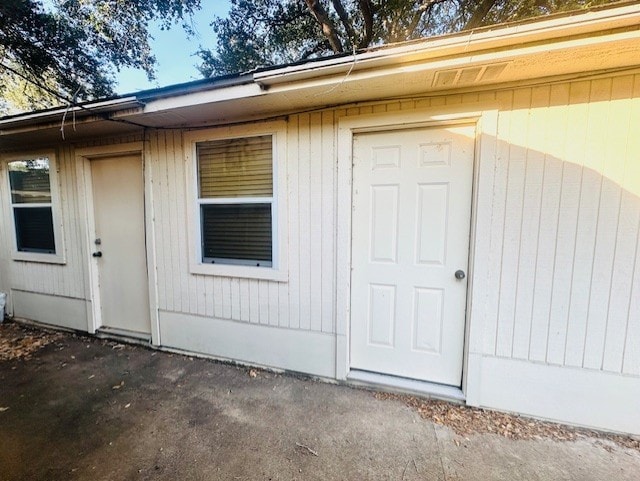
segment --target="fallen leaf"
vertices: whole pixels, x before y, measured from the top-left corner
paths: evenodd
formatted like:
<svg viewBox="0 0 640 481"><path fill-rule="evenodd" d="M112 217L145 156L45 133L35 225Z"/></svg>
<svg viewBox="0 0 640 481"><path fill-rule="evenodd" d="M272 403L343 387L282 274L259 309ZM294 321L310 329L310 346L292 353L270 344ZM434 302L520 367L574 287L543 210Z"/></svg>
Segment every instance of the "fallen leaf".
<svg viewBox="0 0 640 481"><path fill-rule="evenodd" d="M421 417L434 423L449 427L458 435L468 440L468 435L475 434L488 434L499 435L512 440L547 439L569 442L587 438L607 440L619 446L640 451L640 439L628 436L601 432L567 426L550 422L540 421L514 415L476 408L448 402L390 393L375 393L375 397L380 400L398 400L417 410ZM453 441L458 445L458 441Z"/></svg>
<svg viewBox="0 0 640 481"><path fill-rule="evenodd" d="M0 412L4 412L10 409L9 407L0 407Z"/></svg>

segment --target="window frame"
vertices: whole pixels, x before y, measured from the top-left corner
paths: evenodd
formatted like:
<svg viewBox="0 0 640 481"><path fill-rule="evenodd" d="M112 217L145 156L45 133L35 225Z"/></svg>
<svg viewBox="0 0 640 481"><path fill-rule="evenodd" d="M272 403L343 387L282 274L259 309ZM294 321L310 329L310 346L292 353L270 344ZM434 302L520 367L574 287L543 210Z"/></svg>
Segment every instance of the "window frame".
<svg viewBox="0 0 640 481"><path fill-rule="evenodd" d="M286 125L283 120L263 123L184 132L183 141L186 164L186 178L188 197L187 207L189 230L188 244L189 248L189 267L192 274L259 279L286 282L288 278L286 261L287 217L285 188L286 184ZM271 135L273 154L272 160L273 186L272 197L252 197L214 198L200 199L199 191L197 143L211 141L263 136ZM270 203L272 224L272 259L271 266L259 266L247 265L241 261L237 263L207 263L202 260L202 229L201 206L209 204L249 204L251 203Z"/></svg>
<svg viewBox="0 0 640 481"><path fill-rule="evenodd" d="M2 168L5 178L6 193L3 197L3 202L7 202L8 208L8 223L11 227L12 251L11 256L13 260L18 261L58 264L66 264L62 218L59 181L59 169L55 151L47 150L12 154L6 154L2 156ZM49 162L49 179L51 199L50 203L29 204L33 207L38 206L42 207L50 205L52 217L55 253L31 252L18 250L18 242L14 209L15 204L12 199L9 166L10 162L34 160L38 158L47 158Z"/></svg>

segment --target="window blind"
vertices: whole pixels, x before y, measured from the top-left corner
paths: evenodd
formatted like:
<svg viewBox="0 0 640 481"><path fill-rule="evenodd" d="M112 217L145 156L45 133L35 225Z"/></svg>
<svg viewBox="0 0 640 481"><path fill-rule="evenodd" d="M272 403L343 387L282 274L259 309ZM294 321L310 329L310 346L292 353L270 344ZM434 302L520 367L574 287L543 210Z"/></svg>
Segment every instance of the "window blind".
<svg viewBox="0 0 640 481"><path fill-rule="evenodd" d="M270 135L263 136L202 142L197 144L199 191L200 198L266 197L271 197L273 193L273 170L272 139Z"/></svg>
<svg viewBox="0 0 640 481"><path fill-rule="evenodd" d="M33 159L9 162L8 166L16 241L16 247L19 252L56 253L53 219L49 164L49 158L37 158Z"/></svg>
<svg viewBox="0 0 640 481"><path fill-rule="evenodd" d="M12 203L51 203L49 172L48 168L29 169L26 165L26 162L12 162L9 169Z"/></svg>

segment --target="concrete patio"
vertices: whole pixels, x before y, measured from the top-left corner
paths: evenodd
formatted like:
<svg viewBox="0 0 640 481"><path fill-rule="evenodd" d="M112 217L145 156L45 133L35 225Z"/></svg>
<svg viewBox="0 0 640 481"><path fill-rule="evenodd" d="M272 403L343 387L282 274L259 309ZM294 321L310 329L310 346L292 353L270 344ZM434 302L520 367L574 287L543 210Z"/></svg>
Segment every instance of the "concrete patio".
<svg viewBox="0 0 640 481"><path fill-rule="evenodd" d="M418 412L400 400L378 400L371 392L205 360L66 334L33 354L33 358L0 361L0 481L31 480L387 480L640 480L640 452L595 437L567 443L543 439L514 441L495 434L457 435L449 428L421 418ZM0 325L0 337L7 325Z"/></svg>

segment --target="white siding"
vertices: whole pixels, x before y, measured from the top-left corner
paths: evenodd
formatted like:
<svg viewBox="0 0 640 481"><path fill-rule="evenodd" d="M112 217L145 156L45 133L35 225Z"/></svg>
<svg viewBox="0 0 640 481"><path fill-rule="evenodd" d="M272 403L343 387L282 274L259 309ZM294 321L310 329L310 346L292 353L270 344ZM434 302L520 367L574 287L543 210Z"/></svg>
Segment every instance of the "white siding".
<svg viewBox="0 0 640 481"><path fill-rule="evenodd" d="M624 379L624 385L636 386L640 371L640 261L640 74L612 77L501 90L380 103L288 116L286 132L286 184L278 186L286 192L288 228L286 233L288 278L285 282L190 274L188 253L191 242L187 225L187 184L195 173L186 171L182 130L148 130L145 162L152 180L158 307L168 324L160 327L164 336L175 336L179 346L189 350L189 336L215 337L214 325L238 336L238 346L253 325L256 333L275 332L275 326L287 331L282 349L301 340L321 339L323 356L327 356L337 333L337 358L346 358L349 321L336 307L349 304L349 277L336 274L348 265L350 237L344 217L337 217L350 198L351 168L338 160L337 129L339 118L397 112L498 109L497 125L482 130L497 132L484 137L478 151L472 279L470 358L492 359L485 366L511 365L504 372L554 373L555 379L571 379L571 372L592 373L583 379ZM57 156L67 264L53 265L11 261L9 229L0 231L0 288L81 299L88 299L87 255L79 204L73 146L59 147ZM0 207L7 209L8 194L4 168L0 185ZM198 340L203 349L226 349L222 341ZM322 370L318 359L312 370L325 375L333 369ZM280 365L296 369L293 357ZM173 340L164 337L161 342L170 346ZM269 355L255 361L269 362ZM100 143L116 143L115 138Z"/></svg>
<svg viewBox="0 0 640 481"><path fill-rule="evenodd" d="M54 206L61 213L62 217L66 261L65 265L17 261L11 260L13 237L12 232L13 226L9 225L0 232L2 247L3 263L6 269L5 273L7 288L74 298L85 298L82 248L80 241L80 235L77 200L75 194L75 170L72 150L68 146L56 150L57 172L57 180L59 185L60 199L60 205ZM3 167L0 185L0 194L3 209L9 210L9 197L7 176L5 167Z"/></svg>
<svg viewBox="0 0 640 481"><path fill-rule="evenodd" d="M88 287L86 283L86 256L83 235L84 220L79 218L79 201L77 193L78 178L76 178L75 153L74 147L69 144L64 144L55 149L57 165L57 177L60 195L60 205L54 206L62 213L63 237L66 264L49 264L33 262L15 261L11 259L13 225L8 225L0 231L0 261L3 283L0 287L7 292L11 289L78 299L88 299ZM0 177L0 206L5 213L9 208L9 196L6 169L3 165ZM125 142L131 141L131 137L124 139L104 139L99 142L85 143L84 146Z"/></svg>
<svg viewBox="0 0 640 481"><path fill-rule="evenodd" d="M334 116L332 112L291 116L287 128L287 159L280 159L288 173L287 184L278 188L285 189L288 199L288 212L278 213L288 217L288 282L282 282L192 274L189 270L188 242L198 242L188 238L185 212L188 207L185 188L193 173L186 173L181 131L154 131L149 134L150 152L154 191L155 234L157 243L158 307L163 311L317 332L334 333L335 276L335 185Z"/></svg>
<svg viewBox="0 0 640 481"><path fill-rule="evenodd" d="M637 130L640 125L640 75L610 78L499 92L500 108L496 159L482 159L480 179L493 172L493 186L488 190L479 185L480 195L477 208L478 233L490 237L489 241L477 237L478 256L488 256L489 262L476 265L473 297L485 301L484 309L473 308L471 320L481 315L485 318L482 348L483 355L635 375L639 375L640 317L638 310L638 248L640 212L639 164L640 152ZM481 228L490 224L489 232Z"/></svg>

